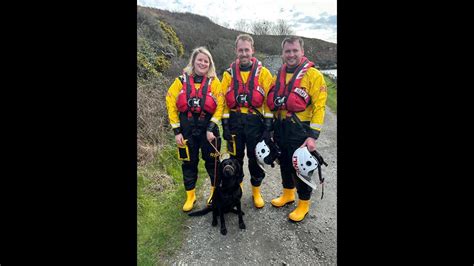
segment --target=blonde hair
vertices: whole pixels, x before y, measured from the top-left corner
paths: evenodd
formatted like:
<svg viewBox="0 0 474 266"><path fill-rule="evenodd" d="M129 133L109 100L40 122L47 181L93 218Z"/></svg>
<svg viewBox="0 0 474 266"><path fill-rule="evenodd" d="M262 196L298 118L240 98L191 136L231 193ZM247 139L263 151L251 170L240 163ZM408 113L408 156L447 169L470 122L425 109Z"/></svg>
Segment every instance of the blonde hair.
<svg viewBox="0 0 474 266"><path fill-rule="evenodd" d="M207 77L216 77L216 73L215 66L211 53L204 47L200 46L202 47L198 47L193 50L189 60L188 65L182 70L189 75L195 74L194 69L194 63L198 54L201 53L205 55L209 58L210 63L208 72L206 73Z"/></svg>
<svg viewBox="0 0 474 266"><path fill-rule="evenodd" d="M246 34L242 34L238 35L235 42L235 46L237 47L237 44L239 40L251 42L250 43L253 50L254 45L254 41L252 37L250 35Z"/></svg>

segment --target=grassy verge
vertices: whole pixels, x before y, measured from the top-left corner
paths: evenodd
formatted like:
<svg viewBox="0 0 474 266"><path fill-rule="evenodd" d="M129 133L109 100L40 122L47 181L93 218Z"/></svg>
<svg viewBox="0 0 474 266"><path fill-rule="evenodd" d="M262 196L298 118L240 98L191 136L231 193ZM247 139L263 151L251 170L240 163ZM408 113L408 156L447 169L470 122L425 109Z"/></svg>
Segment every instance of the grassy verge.
<svg viewBox="0 0 474 266"><path fill-rule="evenodd" d="M137 230L138 234L137 249L137 261L138 265L155 265L160 264L160 258L164 256L172 256L177 249L181 246L184 238L184 224L188 217L181 209L186 197L183 183L181 167L181 162L177 160L175 145L170 145L161 150L155 161L145 166L138 169L138 201L137 209L138 213L137 222L138 226ZM204 163L201 159L199 166L199 178L196 187L197 191L202 185L208 177L204 167ZM201 197L197 200L203 200Z"/></svg>
<svg viewBox="0 0 474 266"><path fill-rule="evenodd" d="M324 75L325 81L326 81L327 89L328 93L327 104L331 110L333 112L337 114L337 84L331 80L328 76Z"/></svg>

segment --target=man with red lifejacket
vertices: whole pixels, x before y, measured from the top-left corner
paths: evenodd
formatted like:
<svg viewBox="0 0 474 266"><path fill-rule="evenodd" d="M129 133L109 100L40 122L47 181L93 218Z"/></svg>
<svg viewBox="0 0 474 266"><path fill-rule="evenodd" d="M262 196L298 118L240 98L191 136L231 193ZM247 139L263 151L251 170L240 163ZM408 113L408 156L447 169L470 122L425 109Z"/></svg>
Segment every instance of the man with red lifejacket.
<svg viewBox="0 0 474 266"><path fill-rule="evenodd" d="M166 98L166 102L169 120L175 135L175 139L178 146L178 155L180 160L182 160L182 169L185 189L187 198L182 211L190 211L196 199L195 192L195 187L198 176L199 148L202 152L202 157L205 161L205 167L211 180L211 185L214 181L214 174L219 163L218 154L216 150L220 151L221 142L219 136L218 124L222 115L224 104L224 100L220 86L220 82L216 74L214 62L210 53L205 47L199 47L193 50L188 64L183 70L183 74L177 78L169 88Z"/></svg>
<svg viewBox="0 0 474 266"><path fill-rule="evenodd" d="M225 103L222 119L223 133L223 137L227 142L228 151L243 167L244 150L247 149L248 164L252 189L253 201L256 208L262 208L265 204L260 192L260 186L265 176L264 172L257 162L255 154L255 148L264 133L270 130L273 114L270 112L264 115L265 98L271 85L273 78L269 70L262 66L261 62L254 57L254 42L252 37L247 34L240 34L236 39L236 49L235 50L237 58L223 74L221 86L225 99ZM243 175L240 180L242 183Z"/></svg>
<svg viewBox="0 0 474 266"><path fill-rule="evenodd" d="M284 39L282 43L282 56L284 63L280 69L267 96L267 103L269 110L273 112L275 118L274 129L274 139L281 149L280 168L282 178L283 192L281 196L271 201L272 206L280 207L295 201L295 189L299 198L297 208L289 214L289 220L297 222L303 220L309 211L312 188L299 179L292 164L292 157L296 149L306 146L310 152L315 151L316 147L316 141L320 133L324 119L327 94L326 84L322 74L314 67L314 63L308 60L304 55L304 41L301 37L292 36Z"/></svg>

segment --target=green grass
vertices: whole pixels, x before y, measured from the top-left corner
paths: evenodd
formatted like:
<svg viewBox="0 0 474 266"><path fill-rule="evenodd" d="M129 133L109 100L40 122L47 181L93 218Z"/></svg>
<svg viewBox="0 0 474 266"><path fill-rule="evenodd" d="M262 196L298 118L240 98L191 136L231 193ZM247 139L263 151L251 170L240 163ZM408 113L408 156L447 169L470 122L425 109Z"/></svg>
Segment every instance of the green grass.
<svg viewBox="0 0 474 266"><path fill-rule="evenodd" d="M326 103L329 107L331 111L337 114L337 84L333 82L330 78L325 75L324 76L326 82L328 94L327 102Z"/></svg>
<svg viewBox="0 0 474 266"><path fill-rule="evenodd" d="M137 173L138 179L137 230L138 234L137 249L137 261L138 265L155 265L160 264L160 258L164 256L172 256L176 250L180 248L183 242L185 229L184 225L188 217L181 209L186 197L182 178L181 163L176 157L176 147L171 145L161 151L156 161L144 167L139 168ZM199 178L196 186L197 194L202 194L207 195L207 189L205 193L199 193L200 188L203 187L203 182L207 182L208 176L204 168L204 162L200 159L199 170ZM164 173L172 177L167 180L163 176ZM204 200L201 196L196 200ZM164 188L164 190L156 189L158 187Z"/></svg>

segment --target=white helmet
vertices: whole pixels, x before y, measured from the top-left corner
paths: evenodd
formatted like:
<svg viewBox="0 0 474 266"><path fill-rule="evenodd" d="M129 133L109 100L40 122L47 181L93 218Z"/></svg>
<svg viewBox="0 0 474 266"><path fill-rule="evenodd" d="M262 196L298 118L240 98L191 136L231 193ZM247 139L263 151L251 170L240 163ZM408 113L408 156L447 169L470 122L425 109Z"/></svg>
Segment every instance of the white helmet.
<svg viewBox="0 0 474 266"><path fill-rule="evenodd" d="M293 167L295 168L296 174L302 181L315 190L317 188L315 182L310 180L315 170L317 170L319 163L317 159L311 154L306 146L305 147L301 147L296 150L293 154L292 159Z"/></svg>
<svg viewBox="0 0 474 266"><path fill-rule="evenodd" d="M270 148L265 142L265 140L261 140L263 141L258 142L255 149L255 153L257 158L257 162L262 166L263 166L266 164L264 160L266 157L270 155L271 151L270 152Z"/></svg>

